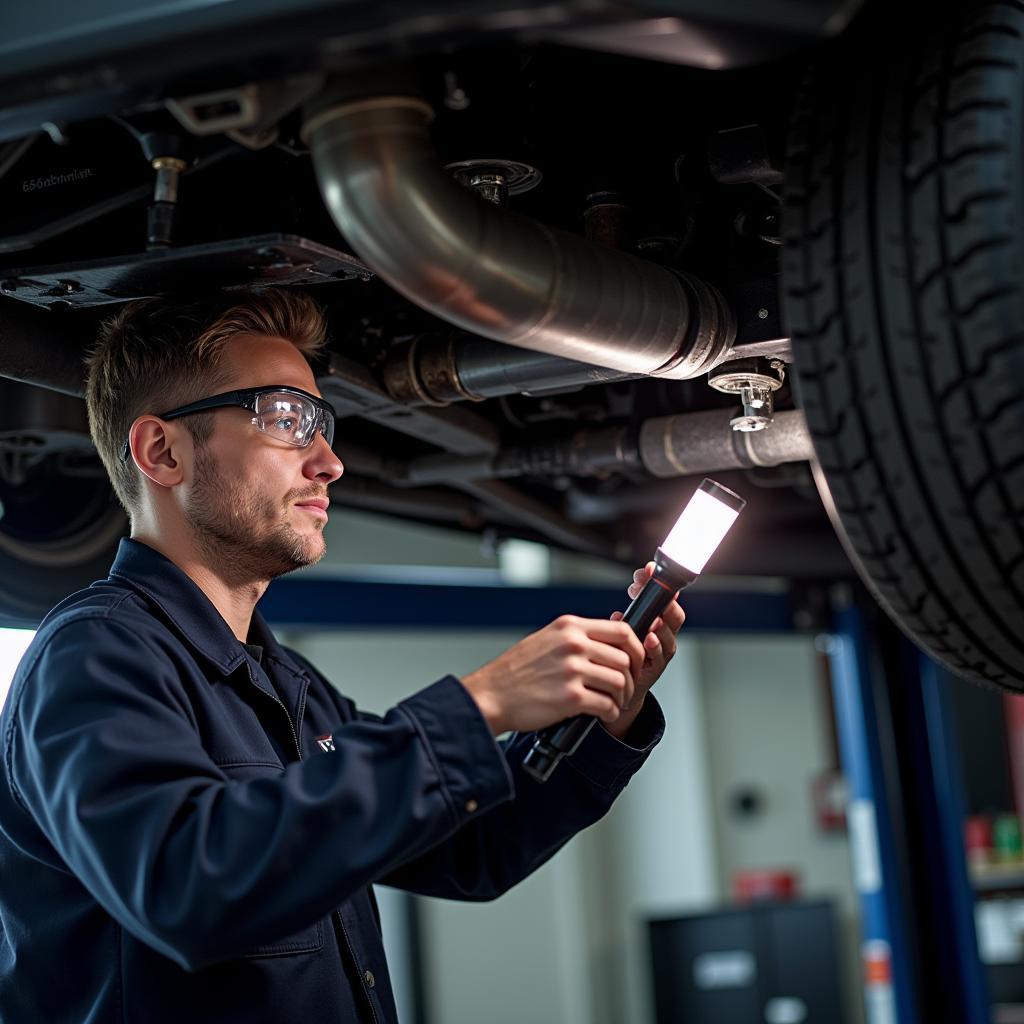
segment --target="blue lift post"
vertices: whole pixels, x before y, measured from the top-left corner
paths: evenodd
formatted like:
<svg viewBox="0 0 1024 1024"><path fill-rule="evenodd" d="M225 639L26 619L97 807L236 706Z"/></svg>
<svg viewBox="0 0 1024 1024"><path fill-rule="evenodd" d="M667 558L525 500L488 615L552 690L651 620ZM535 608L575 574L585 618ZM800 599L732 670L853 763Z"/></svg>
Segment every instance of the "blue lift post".
<svg viewBox="0 0 1024 1024"><path fill-rule="evenodd" d="M830 659L833 696L842 767L848 788L848 824L855 885L861 902L861 954L866 1024L925 1024L918 1011L910 944L906 926L908 902L901 883L903 872L898 861L895 838L900 815L894 813L886 781L886 768L879 731L879 713L871 683L867 642L859 609L848 607L837 615L835 634L827 638L826 650Z"/></svg>
<svg viewBox="0 0 1024 1024"><path fill-rule="evenodd" d="M865 990L868 1024L990 1024L991 1012L984 970L978 955L974 921L974 896L968 880L963 839L964 807L963 772L948 687L967 684L939 670L875 611L849 607L837 613L835 634L829 640L834 696L844 772L850 787L850 839L862 909L864 954L891 954L891 988L887 993L882 970L868 963Z"/></svg>
<svg viewBox="0 0 1024 1024"><path fill-rule="evenodd" d="M991 1002L984 968L979 957L974 912L976 898L967 869L964 839L964 825L967 803L964 791L962 757L953 715L950 687L972 685L954 677L917 651L909 650L908 657L917 662L930 756L930 776L935 782L934 846L942 853L936 859L931 877L934 892L947 902L949 927L945 934L945 956L958 987L963 1014L959 1019L968 1024L988 1024L991 1020Z"/></svg>

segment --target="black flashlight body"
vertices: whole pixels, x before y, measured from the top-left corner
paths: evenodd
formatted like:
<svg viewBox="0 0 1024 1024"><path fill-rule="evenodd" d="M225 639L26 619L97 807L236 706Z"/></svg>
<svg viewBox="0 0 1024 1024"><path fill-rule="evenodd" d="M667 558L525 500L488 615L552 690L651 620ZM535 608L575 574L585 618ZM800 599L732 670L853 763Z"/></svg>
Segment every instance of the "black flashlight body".
<svg viewBox="0 0 1024 1024"><path fill-rule="evenodd" d="M697 574L679 565L658 548L655 555L655 571L641 592L630 604L624 614L623 619L643 643L652 624L677 595L697 578ZM598 719L591 716L579 715L537 732L534 745L523 760L523 769L538 782L546 782L562 759L575 751Z"/></svg>

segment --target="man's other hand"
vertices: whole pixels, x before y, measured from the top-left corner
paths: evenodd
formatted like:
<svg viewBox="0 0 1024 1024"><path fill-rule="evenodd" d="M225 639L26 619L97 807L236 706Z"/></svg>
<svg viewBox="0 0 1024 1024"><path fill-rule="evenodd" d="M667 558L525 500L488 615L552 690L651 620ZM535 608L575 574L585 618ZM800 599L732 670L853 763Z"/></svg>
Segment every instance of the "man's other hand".
<svg viewBox="0 0 1024 1024"><path fill-rule="evenodd" d="M644 648L630 627L620 621L593 619L565 615L510 647L505 653L464 678L463 684L476 701L495 736L506 731L533 731L580 714L595 716L610 727L619 720L623 707L632 705L645 657Z"/></svg>

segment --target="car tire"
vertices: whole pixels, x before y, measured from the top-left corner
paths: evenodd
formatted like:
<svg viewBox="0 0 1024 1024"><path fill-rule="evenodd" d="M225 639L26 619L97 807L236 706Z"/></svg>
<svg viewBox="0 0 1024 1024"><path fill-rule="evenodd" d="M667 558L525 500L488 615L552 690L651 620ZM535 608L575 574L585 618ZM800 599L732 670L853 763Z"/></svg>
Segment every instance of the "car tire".
<svg viewBox="0 0 1024 1024"><path fill-rule="evenodd" d="M783 303L793 342L797 391L813 437L819 490L848 554L875 597L903 630L934 659L961 676L1007 690L1024 690L1024 2L964 5L930 33L877 24L852 39L814 74L798 101L789 142L784 215Z"/></svg>
<svg viewBox="0 0 1024 1024"><path fill-rule="evenodd" d="M121 539L128 531L127 520L101 467L93 466L85 472L67 473L60 456L48 456L36 462L16 484L0 476L0 627L35 627L50 609L68 595L107 575Z"/></svg>

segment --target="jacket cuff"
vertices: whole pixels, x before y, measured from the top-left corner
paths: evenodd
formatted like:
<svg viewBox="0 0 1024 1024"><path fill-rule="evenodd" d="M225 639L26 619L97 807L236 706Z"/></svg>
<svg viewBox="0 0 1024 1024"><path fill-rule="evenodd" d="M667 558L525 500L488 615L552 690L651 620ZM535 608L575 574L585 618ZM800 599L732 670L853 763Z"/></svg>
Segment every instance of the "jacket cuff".
<svg viewBox="0 0 1024 1024"><path fill-rule="evenodd" d="M411 718L434 763L456 828L514 796L514 783L506 760L478 706L459 679L449 675L398 704L398 708Z"/></svg>
<svg viewBox="0 0 1024 1024"><path fill-rule="evenodd" d="M578 749L566 762L595 786L608 789L621 788L639 768L662 737L665 725L663 713L653 695L647 693L643 706L628 734L628 743L613 737L598 721Z"/></svg>

